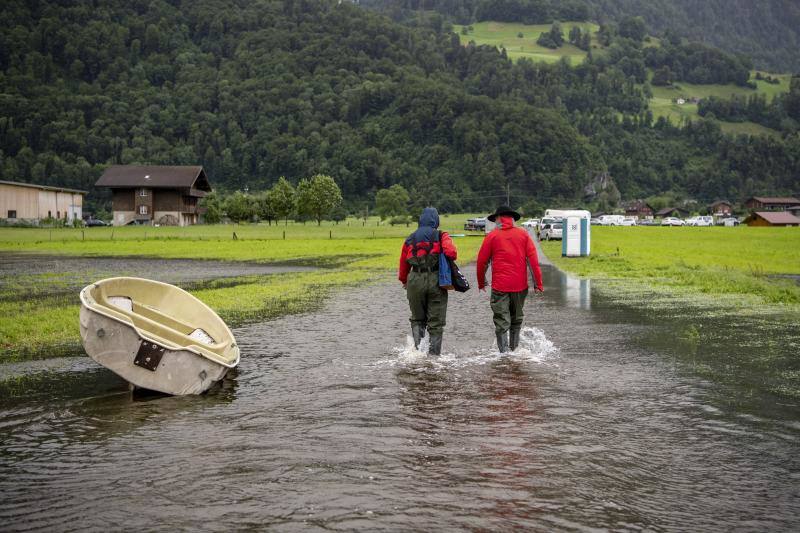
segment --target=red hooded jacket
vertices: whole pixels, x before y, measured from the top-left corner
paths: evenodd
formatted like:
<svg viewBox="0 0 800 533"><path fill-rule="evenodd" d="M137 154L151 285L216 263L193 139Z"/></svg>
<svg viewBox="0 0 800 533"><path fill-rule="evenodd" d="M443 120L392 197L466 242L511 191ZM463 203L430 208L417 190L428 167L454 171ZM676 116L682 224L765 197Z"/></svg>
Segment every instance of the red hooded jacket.
<svg viewBox="0 0 800 533"><path fill-rule="evenodd" d="M526 230L514 226L512 217L501 215L498 219L498 229L489 233L485 238L478 255L477 264L478 287L482 290L485 286L485 276L490 260L492 265L492 289L503 292L520 292L528 288L527 264L529 262L534 275L536 290L543 291L542 277L535 245Z"/></svg>

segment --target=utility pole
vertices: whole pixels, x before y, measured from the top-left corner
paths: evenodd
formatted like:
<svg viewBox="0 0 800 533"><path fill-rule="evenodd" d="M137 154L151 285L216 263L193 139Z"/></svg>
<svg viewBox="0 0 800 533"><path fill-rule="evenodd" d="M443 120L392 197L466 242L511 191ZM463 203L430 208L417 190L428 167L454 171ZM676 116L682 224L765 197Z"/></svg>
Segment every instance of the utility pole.
<svg viewBox="0 0 800 533"><path fill-rule="evenodd" d="M506 205L510 207L511 207L510 196L510 183L507 183L507 201Z"/></svg>

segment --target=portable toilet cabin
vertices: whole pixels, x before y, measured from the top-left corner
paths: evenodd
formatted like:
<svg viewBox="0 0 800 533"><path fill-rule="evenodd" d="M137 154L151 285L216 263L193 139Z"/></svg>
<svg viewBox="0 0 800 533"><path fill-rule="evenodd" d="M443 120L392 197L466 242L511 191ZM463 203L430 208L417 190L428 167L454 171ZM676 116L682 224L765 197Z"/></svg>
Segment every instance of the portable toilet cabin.
<svg viewBox="0 0 800 533"><path fill-rule="evenodd" d="M590 220L591 214L587 211L579 211L577 210L565 215L562 221L562 256L567 257L590 256L590 235L591 227Z"/></svg>

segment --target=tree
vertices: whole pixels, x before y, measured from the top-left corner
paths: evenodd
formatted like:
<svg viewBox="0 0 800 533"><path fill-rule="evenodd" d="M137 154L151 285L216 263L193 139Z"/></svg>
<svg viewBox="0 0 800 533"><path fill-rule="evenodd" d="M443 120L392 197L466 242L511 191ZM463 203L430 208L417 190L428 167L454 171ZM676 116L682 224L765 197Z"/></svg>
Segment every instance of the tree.
<svg viewBox="0 0 800 533"><path fill-rule="evenodd" d="M294 211L295 205L295 200L296 192L294 188L285 177L281 176L276 184L268 192L272 208L277 218L284 218L286 226L288 224L288 217Z"/></svg>
<svg viewBox="0 0 800 533"><path fill-rule="evenodd" d="M201 199L199 203L200 207L205 208L206 211L204 217L205 222L211 224L216 224L221 222L224 211L224 206L222 201L216 192L211 192Z"/></svg>
<svg viewBox="0 0 800 533"><path fill-rule="evenodd" d="M301 180L296 191L295 205L298 213L312 217L321 225L321 220L336 207L342 202L341 190L332 177L321 174L317 174L311 178Z"/></svg>
<svg viewBox="0 0 800 533"><path fill-rule="evenodd" d="M652 81L652 85L657 86L666 86L671 84L673 76L671 71L668 66L664 66L654 71Z"/></svg>
<svg viewBox="0 0 800 533"><path fill-rule="evenodd" d="M254 198L256 210L256 213L261 220L267 220L270 225L272 221L276 216L272 202L272 198L268 190L259 194Z"/></svg>
<svg viewBox="0 0 800 533"><path fill-rule="evenodd" d="M410 198L408 193L404 187L398 183L386 189L379 190L376 195L376 212L382 220L389 217L403 215L407 214Z"/></svg>
<svg viewBox="0 0 800 533"><path fill-rule="evenodd" d="M254 199L250 196L238 191L227 197L224 204L227 216L234 222L239 223L251 220L256 211Z"/></svg>
<svg viewBox="0 0 800 533"><path fill-rule="evenodd" d="M631 39L637 42L642 42L646 35L646 26L642 17L636 17L628 16L622 20L619 24L618 32L620 36Z"/></svg>

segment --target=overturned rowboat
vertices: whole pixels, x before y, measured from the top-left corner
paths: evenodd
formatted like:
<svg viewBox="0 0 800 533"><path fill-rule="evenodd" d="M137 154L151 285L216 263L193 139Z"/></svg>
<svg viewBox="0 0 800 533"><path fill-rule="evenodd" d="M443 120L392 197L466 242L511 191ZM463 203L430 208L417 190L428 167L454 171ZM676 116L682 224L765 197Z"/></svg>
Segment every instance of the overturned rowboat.
<svg viewBox="0 0 800 533"><path fill-rule="evenodd" d="M137 387L175 395L200 394L222 379L228 371L239 363L240 353L231 331L215 312L194 296L173 285L140 278L118 277L99 281L84 288L81 292L80 328L83 346L90 357Z"/></svg>

